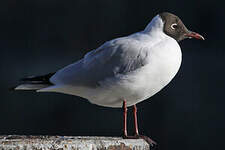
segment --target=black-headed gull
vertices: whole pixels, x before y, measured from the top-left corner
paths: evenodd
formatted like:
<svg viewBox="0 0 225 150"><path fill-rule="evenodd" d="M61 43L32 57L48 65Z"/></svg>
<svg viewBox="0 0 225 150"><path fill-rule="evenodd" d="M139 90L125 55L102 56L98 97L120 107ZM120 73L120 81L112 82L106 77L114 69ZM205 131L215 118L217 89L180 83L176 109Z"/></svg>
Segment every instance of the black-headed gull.
<svg viewBox="0 0 225 150"><path fill-rule="evenodd" d="M170 13L165 12L156 15L143 31L138 32L125 37L117 38L110 41L106 42L98 48L87 53L84 58L59 70L59 71L42 76L34 76L22 79L23 83L17 86L14 90L35 90L38 92L57 92L79 96L88 99L91 103L107 107L123 107L124 113L124 137L129 138L127 134L127 106L133 106L134 110L134 114L135 134L134 138L144 137L139 135L138 130L136 104L151 97L163 88L174 78L180 67L182 59L181 49L178 42L187 38L205 39L199 34L188 30L178 17Z"/></svg>

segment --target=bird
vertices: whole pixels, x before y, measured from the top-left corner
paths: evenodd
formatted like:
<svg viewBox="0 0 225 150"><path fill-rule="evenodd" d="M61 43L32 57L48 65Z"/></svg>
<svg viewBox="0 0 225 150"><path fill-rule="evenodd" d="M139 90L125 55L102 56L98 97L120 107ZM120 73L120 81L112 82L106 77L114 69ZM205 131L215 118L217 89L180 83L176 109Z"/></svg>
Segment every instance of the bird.
<svg viewBox="0 0 225 150"><path fill-rule="evenodd" d="M151 97L157 93L170 83L177 73L181 65L182 59L182 53L178 42L188 38L193 38L201 40L205 40L203 36L195 32L188 30L179 17L169 12L163 12L156 15L145 28L144 30L124 37L120 37L106 42L99 47L89 52L81 59L53 73L49 73L45 75L37 76L31 76L21 79L21 83L13 89L16 90L31 90L39 92L56 92L78 96L86 99L91 103L105 107L119 108L123 108L123 138L142 138L153 144L157 143L145 136L139 134L137 116L137 109L136 104L145 100ZM133 106L135 133L133 136L128 136L127 131L127 108Z"/></svg>

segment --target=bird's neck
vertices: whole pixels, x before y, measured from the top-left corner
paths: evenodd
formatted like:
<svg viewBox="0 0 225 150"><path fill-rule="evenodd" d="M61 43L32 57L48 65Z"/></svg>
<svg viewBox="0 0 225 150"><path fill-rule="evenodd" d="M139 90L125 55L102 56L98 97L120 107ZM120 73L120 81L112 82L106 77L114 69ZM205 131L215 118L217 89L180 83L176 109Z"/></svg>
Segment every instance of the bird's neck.
<svg viewBox="0 0 225 150"><path fill-rule="evenodd" d="M163 33L163 30L164 24L160 16L158 15L156 16L152 19L152 20L146 27L143 32L146 34L153 35L161 33Z"/></svg>

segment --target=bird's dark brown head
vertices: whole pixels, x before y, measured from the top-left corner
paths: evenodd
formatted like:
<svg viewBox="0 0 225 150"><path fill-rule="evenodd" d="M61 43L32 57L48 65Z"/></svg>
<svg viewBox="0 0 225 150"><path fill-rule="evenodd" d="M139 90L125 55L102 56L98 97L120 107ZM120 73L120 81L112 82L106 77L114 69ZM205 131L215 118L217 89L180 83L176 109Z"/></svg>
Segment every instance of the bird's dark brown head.
<svg viewBox="0 0 225 150"><path fill-rule="evenodd" d="M162 19L164 23L164 27L163 29L164 33L175 39L178 42L187 38L194 38L204 40L203 36L202 36L199 34L188 30L183 23L180 18L175 15L172 14L167 12L162 12L164 13L160 13L159 15Z"/></svg>

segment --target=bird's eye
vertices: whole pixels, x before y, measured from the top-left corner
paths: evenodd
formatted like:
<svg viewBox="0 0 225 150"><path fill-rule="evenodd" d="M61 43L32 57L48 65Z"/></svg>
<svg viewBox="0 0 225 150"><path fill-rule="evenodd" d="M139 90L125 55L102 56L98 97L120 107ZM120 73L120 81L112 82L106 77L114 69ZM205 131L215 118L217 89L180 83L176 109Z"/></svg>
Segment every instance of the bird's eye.
<svg viewBox="0 0 225 150"><path fill-rule="evenodd" d="M174 22L171 26L171 27L173 30L177 28L179 26L175 23Z"/></svg>

